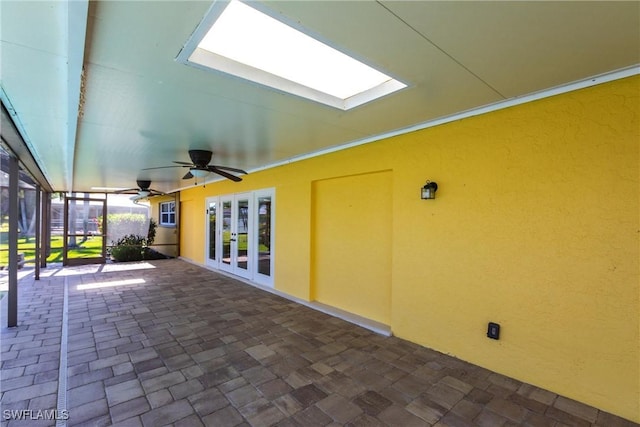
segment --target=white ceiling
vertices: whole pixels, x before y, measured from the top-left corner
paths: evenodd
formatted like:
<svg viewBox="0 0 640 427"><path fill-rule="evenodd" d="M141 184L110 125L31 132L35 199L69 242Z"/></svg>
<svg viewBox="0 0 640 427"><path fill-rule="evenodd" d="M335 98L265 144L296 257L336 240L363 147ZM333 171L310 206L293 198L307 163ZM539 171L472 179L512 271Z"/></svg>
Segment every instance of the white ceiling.
<svg viewBox="0 0 640 427"><path fill-rule="evenodd" d="M174 60L212 3L205 1L0 1L2 96L40 167L54 190L90 191L92 187L133 187L137 179L152 179L152 188L168 192L194 183L180 180L186 171L181 168L146 171L141 169L172 164L173 160L188 161L188 149L208 149L214 152L213 163L243 168L249 171L324 149L369 139L450 115L613 72L636 74L640 63L640 2L588 2L270 1L261 5L304 27L328 43L409 84L409 88L346 112L220 73L208 72L178 63ZM82 92L80 78L83 67L85 80Z"/></svg>

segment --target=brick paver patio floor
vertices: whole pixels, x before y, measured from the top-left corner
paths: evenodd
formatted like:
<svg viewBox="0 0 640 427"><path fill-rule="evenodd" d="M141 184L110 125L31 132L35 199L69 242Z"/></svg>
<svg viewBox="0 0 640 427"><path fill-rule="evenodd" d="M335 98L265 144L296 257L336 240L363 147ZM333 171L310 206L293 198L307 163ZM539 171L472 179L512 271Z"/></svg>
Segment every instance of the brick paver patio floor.
<svg viewBox="0 0 640 427"><path fill-rule="evenodd" d="M55 426L50 417L68 418L65 425L82 426L295 426L514 426L638 426L630 422L566 398L397 338L384 336L256 288L180 260L164 260L155 262L45 269L39 282L27 277L19 282L19 327L6 328L6 297L3 301L1 379L3 425Z"/></svg>

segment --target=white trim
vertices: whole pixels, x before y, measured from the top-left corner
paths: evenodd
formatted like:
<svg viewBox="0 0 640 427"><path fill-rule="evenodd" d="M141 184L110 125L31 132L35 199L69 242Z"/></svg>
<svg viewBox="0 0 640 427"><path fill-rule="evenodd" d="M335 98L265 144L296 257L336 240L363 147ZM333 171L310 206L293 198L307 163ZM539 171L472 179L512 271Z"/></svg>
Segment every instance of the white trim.
<svg viewBox="0 0 640 427"><path fill-rule="evenodd" d="M231 223L231 229L233 240L231 244L231 264L232 270L239 276L249 279L253 278L253 274L255 265L255 261L251 255L253 255L253 248L255 241L255 231L253 228L252 216L254 215L253 206L253 191L237 193L233 195ZM240 207L239 202L242 200L247 202L246 232L247 240L246 268L239 267L240 262L239 251L240 240L239 219Z"/></svg>
<svg viewBox="0 0 640 427"><path fill-rule="evenodd" d="M169 201L159 202L158 205L158 214L159 212L158 225L166 227L176 227L176 221L177 217L176 212L176 201L167 200ZM173 203L173 210L168 210L170 211L165 212L169 219L173 216L173 222L163 222L162 219L163 214L162 207L164 205L169 205Z"/></svg>
<svg viewBox="0 0 640 427"><path fill-rule="evenodd" d="M260 171L316 157L373 142L448 123L531 102L546 98L629 77L640 74L640 65L631 67L595 76L582 80L532 93L524 96L512 98L439 118L358 140L289 158L285 160L249 170L249 173Z"/></svg>
<svg viewBox="0 0 640 427"><path fill-rule="evenodd" d="M269 276L259 273L259 267L260 262L259 257L259 250L260 244L259 239L255 241L252 257L255 263L255 268L252 276L255 282L260 284L260 285L273 288L274 284L275 266L275 245L276 241L275 236L276 199L275 188L270 188L253 191L254 205L255 209L254 226L254 232L257 239L259 236L259 208L260 210L259 199L262 197L268 197L271 199L270 216L270 234L271 238L270 245L270 272Z"/></svg>
<svg viewBox="0 0 640 427"><path fill-rule="evenodd" d="M566 93L629 77L640 74L640 64L629 67L559 86L518 97L475 108L447 116L431 120L407 127L361 139L303 154L248 170L249 174L285 165L366 144L401 135L480 115ZM173 192L194 188L198 185L192 185L176 188ZM203 181L204 184L220 181L225 178L215 178L208 181Z"/></svg>
<svg viewBox="0 0 640 427"><path fill-rule="evenodd" d="M263 286L273 286L274 281L275 261L274 253L275 247L275 188L264 188L264 189L205 197L204 203L205 207L204 216L205 220L203 224L205 239L203 251L204 255L204 265L217 271L224 271L230 274L244 277ZM238 221L237 201L246 199L248 203L248 217L247 230L248 234L247 247L247 269L238 268L237 249L237 244L231 244L231 259L229 265L223 262L223 248L224 202L231 202L230 232L233 233ZM270 275L259 274L259 244L258 240L259 220L259 206L258 201L260 197L271 197L271 236L270 259ZM212 202L216 202L216 227L215 231L216 239L215 247L216 253L216 260L209 259L210 234L208 209Z"/></svg>
<svg viewBox="0 0 640 427"><path fill-rule="evenodd" d="M216 211L216 225L214 231L214 235L218 235L218 211L220 203L220 198L217 196L211 196L209 197L205 197L205 213L204 218L205 242L204 253L205 265L213 267L211 264L217 264L219 261L218 243L216 238L214 249L216 257L213 261L210 257L211 236L210 227L210 218L211 214L209 211L211 204L214 203Z"/></svg>
<svg viewBox="0 0 640 427"><path fill-rule="evenodd" d="M77 136L80 119L84 113L84 90L83 86L84 62L84 49L86 41L89 0L67 2L68 7L67 38L68 53L67 60L67 89L66 93L68 101L67 108L67 130L65 147L72 147L66 151L66 177L67 188L74 188L74 165L76 160Z"/></svg>
<svg viewBox="0 0 640 427"><path fill-rule="evenodd" d="M219 236L217 242L217 270L226 271L232 274L234 260L232 254L231 242L229 242L229 262L228 264L224 262L224 239L225 203L229 203L229 234L231 235L233 226L234 208L234 194L225 194L219 196L218 217L216 227L216 232Z"/></svg>

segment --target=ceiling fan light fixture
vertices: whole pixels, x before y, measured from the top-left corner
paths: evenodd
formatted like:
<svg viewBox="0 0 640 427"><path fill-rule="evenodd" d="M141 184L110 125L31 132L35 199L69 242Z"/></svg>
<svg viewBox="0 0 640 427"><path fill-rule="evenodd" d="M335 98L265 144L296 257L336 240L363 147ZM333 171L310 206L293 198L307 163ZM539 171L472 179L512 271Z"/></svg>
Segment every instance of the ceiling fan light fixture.
<svg viewBox="0 0 640 427"><path fill-rule="evenodd" d="M137 204L138 203L144 201L148 201L148 199L146 196L138 195L134 195L129 198L129 199L135 203Z"/></svg>
<svg viewBox="0 0 640 427"><path fill-rule="evenodd" d="M208 175L210 172L207 170L193 168L189 170L193 176L197 178L202 178Z"/></svg>
<svg viewBox="0 0 640 427"><path fill-rule="evenodd" d="M203 178L210 173L215 173L235 182L243 181L241 180L243 179L233 174L247 174L247 172L241 169L222 165L213 165L209 163L212 158L213 153L208 150L189 150L189 154L191 161L191 163L180 161L173 161L177 165L169 166L164 166L148 168L143 170L174 168L189 168L188 172L184 175L182 179ZM141 189L148 188L141 185Z"/></svg>
<svg viewBox="0 0 640 427"><path fill-rule="evenodd" d="M134 188L122 188L115 191L114 190L114 194L135 194L131 199L133 200L146 198L152 196L160 195L164 195L166 193L150 188L151 182L150 180L142 180L138 179L136 182L138 187Z"/></svg>

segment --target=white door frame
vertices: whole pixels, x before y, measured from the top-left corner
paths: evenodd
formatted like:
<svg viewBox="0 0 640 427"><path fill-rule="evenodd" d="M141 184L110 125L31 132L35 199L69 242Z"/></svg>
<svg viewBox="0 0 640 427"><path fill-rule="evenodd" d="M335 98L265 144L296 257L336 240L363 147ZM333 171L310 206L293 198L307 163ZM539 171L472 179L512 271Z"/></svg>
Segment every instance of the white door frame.
<svg viewBox="0 0 640 427"><path fill-rule="evenodd" d="M255 238L253 203L253 197L250 191L245 193L238 193L233 195L232 210L231 245L232 273L251 280L254 263L254 250L253 250ZM246 208L240 205L241 202L246 202Z"/></svg>
<svg viewBox="0 0 640 427"><path fill-rule="evenodd" d="M217 226L218 228L218 250L219 248L218 265L219 269L233 274L233 261L231 251L230 237L233 220L233 195L220 196L219 203L219 218ZM225 212L225 205L228 205L229 212ZM225 249L225 237L227 240L227 246ZM225 254L225 250L228 250L228 254Z"/></svg>
<svg viewBox="0 0 640 427"><path fill-rule="evenodd" d="M275 244L275 189L271 188L253 192L255 212L254 219L255 241L253 258L256 262L255 264L253 280L257 283L269 287L273 287L274 283L274 273L275 259L274 254ZM261 213L260 198L270 197L271 201L270 210L270 225L269 260L269 275L261 274L260 269L260 259L261 255L260 250L261 245L259 233L260 233L260 224L259 224Z"/></svg>
<svg viewBox="0 0 640 427"><path fill-rule="evenodd" d="M205 203L205 222L204 226L205 232L205 263L208 267L219 268L220 252L219 244L220 245L218 236L220 236L219 227L220 201L218 196L206 198ZM216 215L216 223L213 231L215 243L214 246L215 257L212 259L210 256L211 238L210 217L211 213L210 211L212 203L215 203Z"/></svg>
<svg viewBox="0 0 640 427"><path fill-rule="evenodd" d="M204 223L205 235L205 265L249 280L264 286L273 287L274 268L275 216L275 189L264 189L255 191L215 196L205 198L205 219ZM260 227L260 198L270 197L271 203L269 208L270 220L269 229L270 233L268 269L268 274L262 274L258 257L266 255L260 252L261 247L258 234ZM215 259L210 258L210 241L211 237L209 208L215 203L216 215L215 234ZM240 217L239 203L246 200L247 210L243 213L246 217ZM229 256L225 258L223 256L225 234L227 239ZM224 208L225 203L230 210L225 216ZM243 234L247 236L245 253L245 240L240 241ZM246 260L246 269L240 265Z"/></svg>

